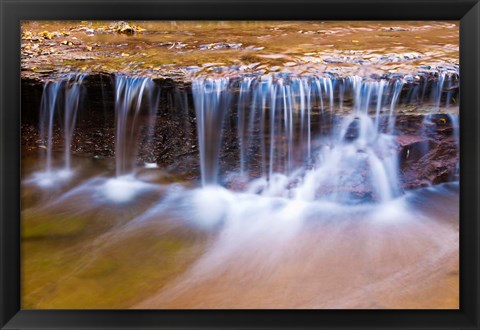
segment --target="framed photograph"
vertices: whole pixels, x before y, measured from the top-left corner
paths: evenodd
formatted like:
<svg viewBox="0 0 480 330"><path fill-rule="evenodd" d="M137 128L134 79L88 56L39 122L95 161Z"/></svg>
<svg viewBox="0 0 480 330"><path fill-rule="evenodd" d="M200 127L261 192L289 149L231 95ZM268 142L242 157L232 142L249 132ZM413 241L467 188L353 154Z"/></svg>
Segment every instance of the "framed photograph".
<svg viewBox="0 0 480 330"><path fill-rule="evenodd" d="M246 1L17 1L1 0L1 8L1 206L1 329L111 329L224 328L479 329L479 126L479 79L480 3L471 0L453 1Z"/></svg>

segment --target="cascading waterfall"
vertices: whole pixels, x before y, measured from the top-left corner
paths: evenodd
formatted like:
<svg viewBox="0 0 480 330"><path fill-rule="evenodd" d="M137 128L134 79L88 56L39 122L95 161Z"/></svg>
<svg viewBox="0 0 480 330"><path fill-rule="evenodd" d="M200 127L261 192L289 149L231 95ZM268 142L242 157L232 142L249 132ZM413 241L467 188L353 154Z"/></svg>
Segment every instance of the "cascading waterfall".
<svg viewBox="0 0 480 330"><path fill-rule="evenodd" d="M159 102L159 92L152 79L141 77L128 77L121 75L115 76L115 111L116 117L115 121L116 127L115 155L116 171L116 177L132 174L135 168L137 154L139 142L139 134L143 126L147 126L147 144L151 143L155 121L155 118Z"/></svg>
<svg viewBox="0 0 480 330"><path fill-rule="evenodd" d="M455 76L446 72L439 72L436 80L432 83L431 90L431 100L433 103L433 105L428 113L424 118L422 129L423 130L419 133L423 136L427 136L425 128L432 119L432 115L437 114L442 105L442 96L445 95L444 102L444 106L447 107L451 106L452 94L451 87L454 80L455 80ZM425 150L426 153L429 150Z"/></svg>
<svg viewBox="0 0 480 330"><path fill-rule="evenodd" d="M447 107L455 95L450 89L454 77L446 74L434 82L426 89L403 78L371 80L356 76L345 78L318 77L314 76L297 77L286 74L247 76L239 78L197 78L192 81L192 92L195 110L202 186L220 186L232 179L242 183L241 190L266 196L275 196L304 201L321 200L352 204L367 201L385 202L399 196L402 190L399 171L398 148L395 133L397 106L403 102L423 102L420 95L430 93L432 108L438 110L444 100ZM116 75L115 80L115 160L117 180L108 180L114 189L107 188L114 201L121 187L116 186L121 181L135 181L135 171L139 152L145 150L154 159L152 142L161 92L150 78ZM46 173L52 174L52 159L54 124L56 116L60 116L65 147L63 176L71 172L71 144L83 88L84 75L76 75L62 81L46 83L41 102L41 134L46 146ZM238 159L229 158L229 170L238 171L238 176L226 177L222 171L222 162L226 122L235 129L227 133L229 141L236 140L232 150L238 150ZM458 141L458 116L450 114L454 138ZM188 116L188 100L185 93L180 99ZM119 198L129 200L130 195Z"/></svg>
<svg viewBox="0 0 480 330"><path fill-rule="evenodd" d="M334 79L327 77L296 77L267 75L260 77L245 77L237 80L202 78L193 81L192 86L197 118L202 184L219 184L219 162L224 118L236 111L240 177L250 179L247 191L268 195L305 200L323 199L344 203L356 203L363 200L388 201L400 194L398 150L395 138L396 109L402 92L407 83L403 79L381 80L369 80L356 76L343 79ZM432 88L435 107L440 104L443 82L438 81ZM411 100L419 97L419 86L411 85L406 97ZM352 109L348 114L345 105L346 100L350 100Z"/></svg>
<svg viewBox="0 0 480 330"><path fill-rule="evenodd" d="M42 141L46 142L46 150L45 173L51 174L52 170L52 157L53 139L54 117L57 107L58 107L57 100L59 97L59 93L63 83L61 80L56 82L48 82L44 85L41 102L40 111L40 136Z"/></svg>
<svg viewBox="0 0 480 330"><path fill-rule="evenodd" d="M403 82L396 81L387 84L385 80L375 81L365 81L358 77L351 77L354 110L352 114L345 116L338 128L333 130L330 136L320 149L319 156L315 165L307 174L304 183L297 188L297 195L304 199L311 200L322 197L338 202L350 202L365 199L374 199L380 201L388 201L399 194L398 169L398 162L395 142L393 136L394 110ZM382 132L379 124L382 120L381 113L386 110L383 105L383 99L390 95L390 104L387 117L386 132ZM369 114L374 109L374 120Z"/></svg>
<svg viewBox="0 0 480 330"><path fill-rule="evenodd" d="M70 79L66 82L65 95L64 125L64 133L65 155L65 169L69 172L71 169L71 146L72 140L77 118L77 114L80 102L80 97L82 90L82 83L86 75L77 75L74 79Z"/></svg>
<svg viewBox="0 0 480 330"><path fill-rule="evenodd" d="M222 131L223 121L226 110L230 105L230 93L227 88L229 87L229 81L226 77L221 79L208 79L194 80L192 83L192 92L194 97L194 101L197 121L197 128L200 153L201 174L203 186L217 183L218 169L218 160L222 137Z"/></svg>
<svg viewBox="0 0 480 330"><path fill-rule="evenodd" d="M40 181L42 184L49 185L56 179L69 177L72 173L71 162L71 148L72 140L76 124L77 115L84 92L83 82L86 76L84 73L79 75L69 75L66 80L45 83L42 95L40 109L40 138L46 145L45 170ZM64 154L64 164L62 169L57 172L53 167L53 147L55 120L56 117L64 117L60 124L63 132Z"/></svg>
<svg viewBox="0 0 480 330"><path fill-rule="evenodd" d="M237 109L238 118L237 123L238 136L240 152L240 173L243 178L245 174L245 147L247 145L248 135L248 124L246 121L247 112L250 105L251 99L250 95L245 93L250 90L253 78L248 78L240 81L240 88Z"/></svg>
<svg viewBox="0 0 480 330"><path fill-rule="evenodd" d="M152 79L143 77L127 77L123 75L115 75L115 82L115 153L115 177L106 180L96 191L99 198L108 200L110 202L123 203L131 201L140 192L151 189L151 185L136 178L136 169L138 152L142 146L150 156L156 119L161 93ZM156 167L156 163L146 163L145 167L151 168Z"/></svg>
<svg viewBox="0 0 480 330"><path fill-rule="evenodd" d="M453 22L346 22L338 21L294 22L290 21L158 22L113 21L91 22L24 21L21 27L21 132L20 205L22 256L22 307L29 309L60 308L71 309L106 308L155 309L459 309L459 215L464 179L460 183L460 135L468 139L459 124L470 116L459 109L460 84L458 50L459 23Z"/></svg>

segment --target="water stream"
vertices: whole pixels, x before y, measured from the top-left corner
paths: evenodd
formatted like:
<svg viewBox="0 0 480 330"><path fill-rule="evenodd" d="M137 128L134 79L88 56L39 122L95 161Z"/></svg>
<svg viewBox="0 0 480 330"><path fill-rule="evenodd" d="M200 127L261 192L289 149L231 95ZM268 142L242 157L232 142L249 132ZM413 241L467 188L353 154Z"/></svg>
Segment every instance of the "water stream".
<svg viewBox="0 0 480 330"><path fill-rule="evenodd" d="M372 81L355 76L342 80L320 77L269 77L249 77L232 81L225 79L198 79L193 81L193 94L197 113L198 139L200 146L200 160L203 186L221 183L219 169L220 147L226 118L229 111L236 111L239 160L240 178L249 183L247 190L257 193L309 200L322 199L344 203L357 202L364 199L382 202L390 200L401 193L399 178L398 153L395 136L396 109L406 82L401 79ZM432 86L433 109L425 118L439 110L445 76ZM411 93L418 93L419 88L411 86L406 98L411 100L417 98ZM343 102L348 96L351 100L350 110L346 110ZM314 118L318 123L319 127L313 127ZM457 128L459 122L452 121ZM249 175L250 170L256 173ZM232 104L236 101L236 109Z"/></svg>
<svg viewBox="0 0 480 330"><path fill-rule="evenodd" d="M62 180L67 179L72 175L71 152L71 146L76 124L77 112L78 112L85 93L83 82L85 75L81 74L79 75L70 75L65 79L46 83L43 90L40 108L40 138L43 143L42 148L46 149L45 162L45 166L43 171L36 174L33 180L37 181L40 185L49 186L55 184L55 180ZM52 155L55 123L56 120L60 121L61 130L63 131L63 165L59 168L53 166Z"/></svg>
<svg viewBox="0 0 480 330"><path fill-rule="evenodd" d="M177 119L195 115L194 126L190 120L180 123L198 146L198 178L189 180L156 180L169 171L156 161L155 149L159 115L166 113L160 97L164 92L153 80L143 77L115 76L114 93L115 159L89 160L71 151L79 111L85 101L84 76L73 76L63 81L45 83L40 110L40 134L45 155L43 168L33 164L27 172L34 175L22 183L24 188L49 197L29 200L24 214L73 215L97 226L78 247L94 253L93 259L130 235L157 235L156 241L174 233L183 240L193 232L207 234L208 238L187 270L132 307L137 308L179 307L234 308L296 307L355 308L405 305L393 303L389 292L394 287L403 292L397 282L398 276L426 294L433 294L429 287L417 287L418 279L456 282L435 265L441 262L449 265L446 273L455 268L458 240L458 183L447 183L410 191L404 188L402 180L399 115L406 105L427 103L427 110L421 119L420 138L428 139L430 133L423 127L444 109L452 107L451 77L441 76L427 87L403 79L367 79L357 76L341 79L313 76L299 77L280 74L234 78L199 77L192 81L191 90L194 111L189 112L189 99L186 90L175 90ZM451 111L442 117L452 125L451 137L459 150L459 115ZM62 152L55 151L55 132L61 127ZM92 260L81 260L74 271L86 270ZM247 295L263 294L257 304L246 299ZM150 250L140 240L137 252ZM343 294L336 298L331 288ZM134 263L142 264L144 256Z"/></svg>

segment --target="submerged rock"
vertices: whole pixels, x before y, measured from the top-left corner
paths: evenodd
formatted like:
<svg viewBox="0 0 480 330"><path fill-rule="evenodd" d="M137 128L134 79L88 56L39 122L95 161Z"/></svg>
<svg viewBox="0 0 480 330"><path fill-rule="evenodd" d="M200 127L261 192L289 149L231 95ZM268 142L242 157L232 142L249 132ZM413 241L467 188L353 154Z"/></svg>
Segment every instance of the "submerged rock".
<svg viewBox="0 0 480 330"><path fill-rule="evenodd" d="M139 26L132 24L130 24L124 21L119 21L121 22L115 22L109 25L108 28L111 31L116 31L117 33L130 34L134 34L136 33L145 31L145 29Z"/></svg>

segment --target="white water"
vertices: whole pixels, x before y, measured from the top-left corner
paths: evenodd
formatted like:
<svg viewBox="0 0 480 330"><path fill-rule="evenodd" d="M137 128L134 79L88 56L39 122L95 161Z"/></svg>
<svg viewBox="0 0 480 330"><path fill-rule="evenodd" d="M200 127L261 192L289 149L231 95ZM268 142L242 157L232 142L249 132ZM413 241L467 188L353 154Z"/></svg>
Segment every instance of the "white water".
<svg viewBox="0 0 480 330"><path fill-rule="evenodd" d="M220 150L222 137L222 129L217 129L223 126L223 122L225 111L229 105L229 98L230 94L227 89L229 82L228 78L215 79L217 80L210 79L194 80L192 83L192 92L194 96L194 103L196 112L197 132L199 146L202 180L202 185L216 184L218 175L218 158Z"/></svg>
<svg viewBox="0 0 480 330"><path fill-rule="evenodd" d="M116 176L118 177L133 174L137 160L138 144L139 144L138 137L141 129L146 126L148 131L148 139L147 144L151 143L151 139L153 132L158 107L159 97L159 91L153 81L149 78L137 77L129 77L117 75L115 81L115 115L116 139L115 144Z"/></svg>
<svg viewBox="0 0 480 330"><path fill-rule="evenodd" d="M219 167L220 147L224 125L224 118L228 116L236 93L237 131L240 177L249 182L247 190L266 195L308 200L323 199L339 202L354 203L363 198L380 201L388 201L400 194L397 152L394 140L395 110L404 84L402 80L385 81L369 81L356 76L343 80L318 77L295 78L269 76L257 78L249 77L231 82L227 79L199 79L192 82L197 115L198 135L202 181L202 185L221 184ZM348 94L353 100L353 111L339 120L334 109L344 109L343 101ZM312 128L313 117L320 118L320 128ZM252 168L261 175L248 175ZM326 130L322 125L334 127Z"/></svg>
<svg viewBox="0 0 480 330"><path fill-rule="evenodd" d="M116 176L102 181L101 186L94 188L100 199L115 203L128 203L138 197L141 193L151 189L151 185L136 179L137 161L137 156L139 148L141 131L146 130L147 139L145 143L147 149L152 147L152 143L160 96L160 92L151 78L137 77L128 77L118 74L115 78L115 170ZM146 163L143 167L153 169L158 167L156 163Z"/></svg>
<svg viewBox="0 0 480 330"><path fill-rule="evenodd" d="M243 192L271 198L285 198L292 201L321 201L343 204L382 203L390 201L402 194L398 163L395 125L397 104L402 102L401 94L406 86L404 80L370 80L355 76L344 79L336 79L325 77L292 77L280 74L231 80L227 78L201 78L193 80L192 87L196 119L202 187L222 185L230 178L224 175L220 159L224 143L225 119L235 117L238 158L238 163L226 164L239 173L231 177L243 183ZM104 185L105 196L116 202L124 202L136 198L136 177L141 130L147 131L147 140L143 148L153 148L152 140L159 103L160 90L150 78L118 76L115 80L115 176ZM83 75L66 81L45 84L41 110L41 132L47 142L46 172L36 174L41 185L54 184L52 172L52 152L54 116L59 107L59 97L65 98L64 119L65 165L61 172L55 173L55 180L68 178L71 174L70 147L80 100ZM430 93L435 109L440 105L445 80L450 84L452 77L441 75L438 81L432 85ZM419 86L407 86L407 93L403 100L409 102L419 97ZM458 142L458 117L451 115L455 137ZM155 162L144 161L144 167L153 170L159 168ZM185 94L184 110L188 112Z"/></svg>
<svg viewBox="0 0 480 330"><path fill-rule="evenodd" d="M84 74L78 75L70 75L64 80L46 83L43 90L40 108L40 138L44 144L43 146L46 150L44 171L35 174L32 180L43 186L52 186L57 182L69 179L73 174L71 160L71 146L76 124L76 120L82 97L84 97L84 89L83 82L85 78ZM54 134L54 130L56 119L58 119L63 132L64 153L63 166L59 168L53 166L52 159Z"/></svg>

